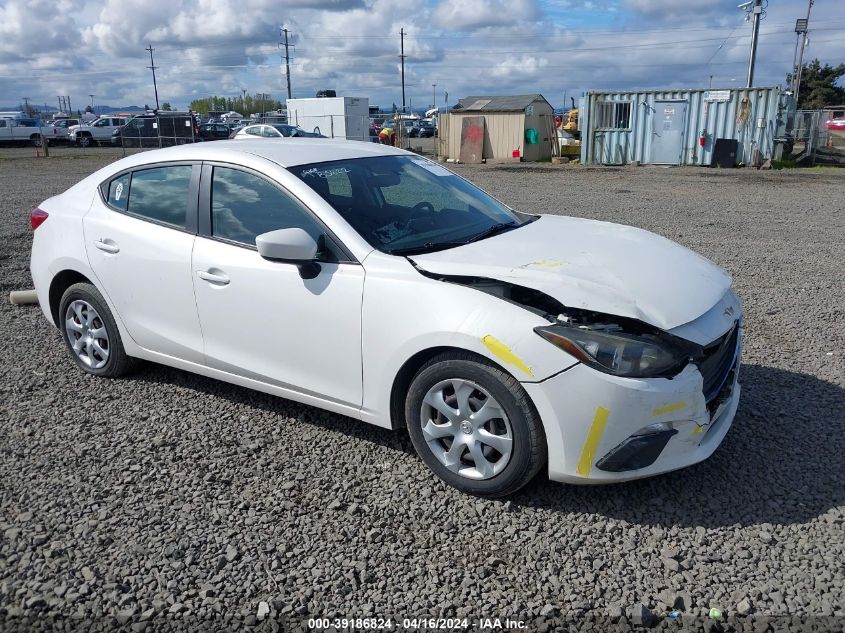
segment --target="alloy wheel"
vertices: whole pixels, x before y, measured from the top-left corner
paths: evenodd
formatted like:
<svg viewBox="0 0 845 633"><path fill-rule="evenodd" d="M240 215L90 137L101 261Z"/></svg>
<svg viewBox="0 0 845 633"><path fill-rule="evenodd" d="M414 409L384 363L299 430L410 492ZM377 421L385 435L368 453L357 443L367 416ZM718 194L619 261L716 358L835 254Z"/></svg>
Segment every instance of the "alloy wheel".
<svg viewBox="0 0 845 633"><path fill-rule="evenodd" d="M504 470L512 455L513 437L510 423L503 407L484 389L474 382L462 379L450 379L439 382L430 388L423 399L420 418L424 438L433 455L449 470L463 477L476 480L490 479Z"/></svg>
<svg viewBox="0 0 845 633"><path fill-rule="evenodd" d="M77 299L68 305L65 316L65 328L71 348L82 363L91 369L100 369L105 366L109 359L110 347L108 333L101 317L93 306L85 300Z"/></svg>

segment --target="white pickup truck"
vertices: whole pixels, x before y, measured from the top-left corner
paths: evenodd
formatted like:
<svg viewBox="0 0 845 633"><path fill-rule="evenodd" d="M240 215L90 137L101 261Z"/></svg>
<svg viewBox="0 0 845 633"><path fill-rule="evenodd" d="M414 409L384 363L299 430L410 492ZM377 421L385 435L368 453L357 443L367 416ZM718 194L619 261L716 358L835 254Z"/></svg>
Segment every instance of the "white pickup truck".
<svg viewBox="0 0 845 633"><path fill-rule="evenodd" d="M126 123L129 117L125 116L101 116L96 120L88 124L77 125L69 128L68 141L79 145L83 147L87 147L93 143L103 143L110 144L113 131Z"/></svg>
<svg viewBox="0 0 845 633"><path fill-rule="evenodd" d="M40 134L44 134L48 139L55 133L50 125L43 125L39 119L19 116L15 117L9 117L0 117L0 144L31 144L35 146L41 146L41 141Z"/></svg>

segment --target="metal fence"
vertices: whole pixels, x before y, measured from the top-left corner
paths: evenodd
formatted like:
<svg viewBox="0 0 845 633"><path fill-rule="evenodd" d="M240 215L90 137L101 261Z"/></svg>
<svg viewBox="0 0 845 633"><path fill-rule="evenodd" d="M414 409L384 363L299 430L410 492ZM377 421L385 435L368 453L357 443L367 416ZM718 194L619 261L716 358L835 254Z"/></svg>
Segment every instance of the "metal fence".
<svg viewBox="0 0 845 633"><path fill-rule="evenodd" d="M827 128L827 122L832 116L830 110L798 110L784 140L784 158L808 165L824 164L845 165L845 132L832 131Z"/></svg>

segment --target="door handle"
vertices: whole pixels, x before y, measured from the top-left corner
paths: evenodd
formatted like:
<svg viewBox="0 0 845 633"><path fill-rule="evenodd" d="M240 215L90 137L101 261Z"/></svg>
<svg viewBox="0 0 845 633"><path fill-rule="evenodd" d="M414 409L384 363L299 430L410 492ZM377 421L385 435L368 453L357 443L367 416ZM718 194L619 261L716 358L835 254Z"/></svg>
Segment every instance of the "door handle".
<svg viewBox="0 0 845 633"><path fill-rule="evenodd" d="M102 251L107 253L114 254L118 253L120 250L119 246L110 240L102 240L102 239L94 242L95 247Z"/></svg>
<svg viewBox="0 0 845 633"><path fill-rule="evenodd" d="M222 285L227 285L230 281L229 277L224 274L217 274L207 271L198 271L197 273L198 277L213 284Z"/></svg>

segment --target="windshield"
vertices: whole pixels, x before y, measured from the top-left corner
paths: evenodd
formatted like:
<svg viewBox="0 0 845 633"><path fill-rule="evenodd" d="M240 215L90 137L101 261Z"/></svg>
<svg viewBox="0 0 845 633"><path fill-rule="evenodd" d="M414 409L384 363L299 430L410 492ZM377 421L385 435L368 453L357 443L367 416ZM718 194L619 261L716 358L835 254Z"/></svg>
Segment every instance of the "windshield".
<svg viewBox="0 0 845 633"><path fill-rule="evenodd" d="M460 245L520 226L536 218L511 210L478 188L434 162L415 156L381 156L296 166L288 169L318 193L336 210L376 249L393 254L409 254L435 251Z"/></svg>

